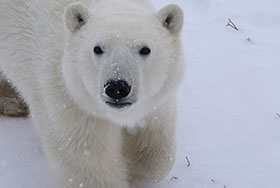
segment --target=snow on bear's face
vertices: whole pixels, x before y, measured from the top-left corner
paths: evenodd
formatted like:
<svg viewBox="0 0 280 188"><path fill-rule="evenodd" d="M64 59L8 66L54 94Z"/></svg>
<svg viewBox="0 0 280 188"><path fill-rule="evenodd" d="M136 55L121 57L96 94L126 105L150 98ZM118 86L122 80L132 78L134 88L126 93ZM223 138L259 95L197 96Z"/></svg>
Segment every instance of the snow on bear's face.
<svg viewBox="0 0 280 188"><path fill-rule="evenodd" d="M177 87L180 82L184 68L183 63L183 58L179 34L183 24L183 12L177 5L170 5L162 9L157 13L153 15L143 12L134 12L129 15L121 12L102 13L97 11L91 11L82 5L75 3L66 8L65 14L66 42L65 53L62 68L62 72L67 89L70 95L80 108L90 114L113 122L118 125L131 126L142 120L147 115L152 111L168 100L174 97Z"/></svg>

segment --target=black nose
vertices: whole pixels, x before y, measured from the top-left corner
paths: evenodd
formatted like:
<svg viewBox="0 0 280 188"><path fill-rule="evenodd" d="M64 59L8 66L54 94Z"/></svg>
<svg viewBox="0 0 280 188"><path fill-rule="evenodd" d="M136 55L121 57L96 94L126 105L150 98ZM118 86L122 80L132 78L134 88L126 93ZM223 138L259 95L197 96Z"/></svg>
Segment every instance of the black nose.
<svg viewBox="0 0 280 188"><path fill-rule="evenodd" d="M131 87L126 81L122 80L111 80L104 85L106 95L115 100L119 100L124 98L128 96L130 92L131 88Z"/></svg>

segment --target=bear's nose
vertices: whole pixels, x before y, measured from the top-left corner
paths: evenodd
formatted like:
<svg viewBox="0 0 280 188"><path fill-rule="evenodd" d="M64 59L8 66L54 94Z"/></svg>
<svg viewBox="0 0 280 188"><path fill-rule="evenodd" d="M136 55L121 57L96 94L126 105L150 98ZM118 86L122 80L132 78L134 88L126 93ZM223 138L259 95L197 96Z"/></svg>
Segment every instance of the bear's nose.
<svg viewBox="0 0 280 188"><path fill-rule="evenodd" d="M104 85L105 93L111 98L117 101L118 100L122 99L128 96L130 92L131 88L131 87L126 81L122 80L110 80Z"/></svg>

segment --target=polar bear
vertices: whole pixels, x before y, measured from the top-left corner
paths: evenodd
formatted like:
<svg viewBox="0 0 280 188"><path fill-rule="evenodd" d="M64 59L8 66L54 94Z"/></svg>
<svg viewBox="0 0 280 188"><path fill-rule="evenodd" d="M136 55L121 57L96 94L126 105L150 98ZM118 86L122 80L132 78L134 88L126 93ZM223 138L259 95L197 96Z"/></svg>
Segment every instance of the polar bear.
<svg viewBox="0 0 280 188"><path fill-rule="evenodd" d="M0 67L7 78L11 80L20 92L29 106L34 124L41 137L42 146L48 162L50 173L55 180L59 188L75 188L79 187L100 188L126 188L134 186L143 186L158 182L164 178L172 167L175 158L176 96L177 88L183 77L184 61L180 36L183 25L183 10L176 5L169 5L156 12L148 1L140 0L65 0L61 1L51 0L1 0L0 5Z"/></svg>

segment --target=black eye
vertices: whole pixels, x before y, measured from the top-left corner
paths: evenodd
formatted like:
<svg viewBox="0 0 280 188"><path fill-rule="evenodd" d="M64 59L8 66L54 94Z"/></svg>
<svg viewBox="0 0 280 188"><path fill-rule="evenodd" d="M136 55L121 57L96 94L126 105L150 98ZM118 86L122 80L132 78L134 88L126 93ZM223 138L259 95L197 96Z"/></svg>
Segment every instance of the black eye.
<svg viewBox="0 0 280 188"><path fill-rule="evenodd" d="M95 48L94 46L94 53L98 55L104 54L103 53L103 51L100 46L96 46Z"/></svg>
<svg viewBox="0 0 280 188"><path fill-rule="evenodd" d="M151 52L150 48L146 47L144 47L140 50L139 54L140 52L140 55L149 55Z"/></svg>

